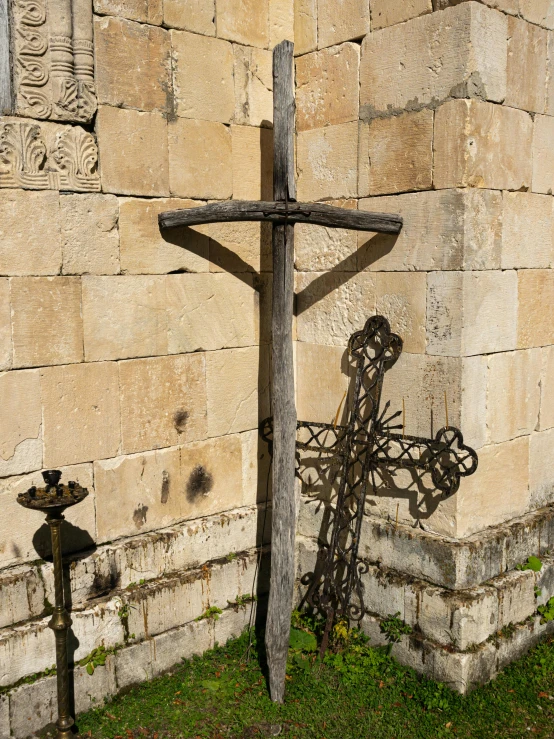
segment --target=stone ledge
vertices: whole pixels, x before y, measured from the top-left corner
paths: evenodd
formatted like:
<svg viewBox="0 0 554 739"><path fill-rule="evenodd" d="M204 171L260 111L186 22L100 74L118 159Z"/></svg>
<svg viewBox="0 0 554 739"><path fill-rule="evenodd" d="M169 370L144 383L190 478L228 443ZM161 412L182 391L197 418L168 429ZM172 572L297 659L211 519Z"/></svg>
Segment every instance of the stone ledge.
<svg viewBox="0 0 554 739"><path fill-rule="evenodd" d="M95 647L102 645L108 649L128 645L136 645L193 621L213 606L223 609L236 601L238 595L267 593L269 586L267 560L263 557L259 573L257 567L259 551L255 549L248 552L234 553L232 560L226 557L206 563L201 567L170 575L132 588L117 591L109 597L97 599L94 603L71 609L72 625L70 635L69 652L71 661L77 662L87 656ZM14 685L25 677L49 669L54 661L54 641L46 618L28 622L20 626L0 630L0 688Z"/></svg>
<svg viewBox="0 0 554 739"><path fill-rule="evenodd" d="M392 655L402 664L410 667L429 678L445 684L453 690L462 694L467 694L477 687L488 682L510 663L521 657L534 646L545 636L554 633L554 622L542 625L538 617L515 626L512 635L504 637L499 637L497 641L486 642L472 651L462 652L447 649L418 635L406 636L392 646ZM370 643L375 646L384 645L386 641L380 630L379 620L373 617L366 617L362 623L362 629L370 638Z"/></svg>
<svg viewBox="0 0 554 739"><path fill-rule="evenodd" d="M72 672L73 680L74 710L78 714L100 706L123 689L142 681L170 671L184 660L213 648L216 643L225 643L229 639L239 636L249 624L252 605L242 608L226 608L217 621L206 620L188 623L140 643L123 648L107 658L105 666L96 668L93 675L89 676L84 667L78 667ZM56 693L56 676L51 676L19 687L8 693L0 696L0 738L11 737L22 739L54 722L57 714Z"/></svg>
<svg viewBox="0 0 554 739"><path fill-rule="evenodd" d="M171 527L106 544L90 552L82 552L63 558L68 565L72 604L74 608L89 601L126 588L134 581L158 579L170 573L188 569L235 552L253 549L260 543L263 512L262 507L249 507L186 522ZM0 572L0 601L3 605L0 611L0 629L44 616L46 606L54 603L53 570L52 563L40 562L13 567ZM268 515L265 539L269 541L271 526Z"/></svg>
<svg viewBox="0 0 554 739"><path fill-rule="evenodd" d="M552 504L470 536L464 539L453 539L419 529L369 516L364 517L361 537L360 556L366 560L449 589L460 590L480 585L526 561L529 555L538 555L554 550L554 504ZM321 533L323 522L328 520L328 514L324 517L327 506L318 500L310 501L302 499L299 506L298 535L325 541L325 534Z"/></svg>

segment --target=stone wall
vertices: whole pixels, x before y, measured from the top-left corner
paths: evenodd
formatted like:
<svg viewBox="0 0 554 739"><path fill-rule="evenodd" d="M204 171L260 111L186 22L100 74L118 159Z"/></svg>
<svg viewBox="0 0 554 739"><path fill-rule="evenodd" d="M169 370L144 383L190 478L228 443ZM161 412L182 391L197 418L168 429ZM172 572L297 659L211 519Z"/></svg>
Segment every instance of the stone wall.
<svg viewBox="0 0 554 739"><path fill-rule="evenodd" d="M239 633L250 620L250 607L235 605L253 593L263 598L268 588L267 560L260 548L271 532L263 504L269 493L268 450L257 434L259 419L269 416L270 229L254 224L231 224L160 234L156 216L163 210L199 205L214 199L271 197L272 180L272 46L293 34L293 0L155 0L123 2L116 0L49 0L43 4L18 0L0 9L0 32L12 40L9 63L0 65L0 450L0 735L25 736L53 719L55 679L44 676L54 661L54 640L47 625L54 597L47 531L42 516L17 506L16 493L40 483L43 468L61 468L64 480L77 480L91 491L85 503L69 511L62 531L73 625L71 660L82 660L99 644L111 652L107 665L90 678L82 667L74 672L77 711L133 682L165 671L181 659ZM88 87L92 108L85 110L78 94L85 89L79 29L89 32L95 78ZM198 620L210 606L224 610L219 621ZM39 688L44 699L30 703Z"/></svg>
<svg viewBox="0 0 554 739"><path fill-rule="evenodd" d="M40 6L17 0L6 17L0 0L0 36L19 34L8 65L0 52L0 687L0 731L22 738L54 716L53 638L46 626L52 601L52 574L43 519L15 504L17 492L39 482L42 468L58 467L92 491L86 503L68 512L64 535L74 627L73 659L80 660L101 643L112 653L91 679L81 667L74 672L77 711L242 630L251 613L237 607L237 596L268 592L267 556L256 566L270 530L264 515L270 457L257 432L258 419L269 415L270 230L258 224L224 224L159 234L158 212L231 198L270 198L272 169L271 48L283 38L295 39L296 61L298 198L404 215L405 226L399 238L296 226L297 311L296 342L298 416L304 420L329 421L348 412L348 338L373 312L384 314L404 340L404 354L388 374L383 394L395 410L405 407L405 432L429 436L447 422L460 426L481 457L479 469L450 501L440 502L428 481L399 475L370 497L361 550L369 566L365 581L370 616L364 625L377 642L379 618L398 611L415 632L395 647L398 658L462 691L487 679L546 631L535 608L554 595L554 564L543 553L554 546L552 448L554 421L554 336L549 308L553 289L554 90L552 80L554 6L551 0L490 0L486 3L408 0L95 0L92 19L85 3L54 0ZM304 475L299 496L298 575L312 568L319 538L324 540L331 489ZM36 22L43 40L22 48L21 22ZM540 577L514 569L532 553L544 556ZM19 683L38 673L42 704L28 701L38 686ZM225 611L219 621L196 620L212 605ZM94 44L94 80L82 70L91 48ZM62 8L70 23L56 31Z"/></svg>
<svg viewBox="0 0 554 739"><path fill-rule="evenodd" d="M546 632L536 608L554 595L547 555L552 545L553 459L552 286L553 282L554 98L553 76L554 4L548 0L491 0L486 2L379 0L365 1L298 0L295 7L298 199L323 199L345 207L401 214L406 222L399 238L297 227L297 342L298 412L301 419L326 422L347 417L349 398L342 406L352 373L346 348L349 336L374 312L384 314L404 341L404 353L386 376L382 401L391 400L391 412L404 409L404 433L430 437L447 422L461 427L466 442L479 452L479 469L450 500L441 501L430 481L404 471L378 480L378 492L369 498L360 552L370 568L365 578L367 606L374 615L364 624L373 639L380 640L379 618L397 612L415 631L395 649L399 659L463 692L486 680ZM299 513L300 571L313 567L316 540L327 540L333 491L328 477L305 465ZM544 558L542 575L526 574L529 598L521 590L523 574L514 568L532 554ZM539 580L546 584L538 599L533 590Z"/></svg>

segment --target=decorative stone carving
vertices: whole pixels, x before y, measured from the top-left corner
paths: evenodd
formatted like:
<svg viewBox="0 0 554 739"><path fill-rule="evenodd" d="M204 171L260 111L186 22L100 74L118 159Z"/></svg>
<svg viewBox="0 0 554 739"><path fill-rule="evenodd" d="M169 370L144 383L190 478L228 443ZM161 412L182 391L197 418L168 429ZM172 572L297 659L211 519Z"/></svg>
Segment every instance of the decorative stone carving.
<svg viewBox="0 0 554 739"><path fill-rule="evenodd" d="M14 0L11 7L11 23L14 112L27 117L68 121L90 121L97 107L94 82L92 0Z"/></svg>
<svg viewBox="0 0 554 739"><path fill-rule="evenodd" d="M63 126L50 123L38 123L12 118L0 118L0 188L4 187L11 188L20 187L32 189L51 189L87 192L100 191L100 178L97 170L98 152L94 136L78 126Z"/></svg>

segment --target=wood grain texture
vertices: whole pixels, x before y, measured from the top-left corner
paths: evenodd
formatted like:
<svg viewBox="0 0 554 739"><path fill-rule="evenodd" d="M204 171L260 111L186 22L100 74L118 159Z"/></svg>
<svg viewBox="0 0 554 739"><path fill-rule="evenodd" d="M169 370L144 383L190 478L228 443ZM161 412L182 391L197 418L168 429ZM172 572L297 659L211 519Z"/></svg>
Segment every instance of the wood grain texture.
<svg viewBox="0 0 554 739"><path fill-rule="evenodd" d="M273 701L282 703L284 699L286 668L290 634L290 622L293 603L295 534L296 525L295 490L296 417L292 330L294 290L294 226L290 225L273 225L273 295L272 340L273 464L272 475L273 499L271 554L271 577L265 640L268 658L270 694ZM274 125L274 200L289 200L294 197L294 142L293 43L284 40L273 51Z"/></svg>
<svg viewBox="0 0 554 739"><path fill-rule="evenodd" d="M291 202L287 204L277 201L225 201L195 208L167 211L159 214L159 224L161 228L192 226L208 223L230 221L267 221L279 224L309 223L326 227L396 234L400 232L403 222L401 216L397 215L345 209L320 203L301 203Z"/></svg>
<svg viewBox="0 0 554 739"><path fill-rule="evenodd" d="M0 115L6 115L12 113L13 109L12 84L11 74L10 51L9 16L8 0L0 0Z"/></svg>

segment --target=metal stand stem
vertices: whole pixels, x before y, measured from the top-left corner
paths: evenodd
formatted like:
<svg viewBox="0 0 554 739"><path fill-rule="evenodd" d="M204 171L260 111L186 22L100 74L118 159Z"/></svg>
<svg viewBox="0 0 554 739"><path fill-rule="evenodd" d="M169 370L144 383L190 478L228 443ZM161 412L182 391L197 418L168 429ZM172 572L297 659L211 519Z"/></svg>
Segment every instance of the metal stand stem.
<svg viewBox="0 0 554 739"><path fill-rule="evenodd" d="M51 536L54 567L55 595L55 607L53 615L48 626L54 631L56 642L57 694L58 704L58 719L56 724L58 729L58 739L68 739L73 736L72 728L74 724L74 720L70 714L69 697L69 673L68 668L67 645L68 630L72 622L64 604L61 534L60 528L64 517L59 511L53 511L47 514L46 520L50 528Z"/></svg>

